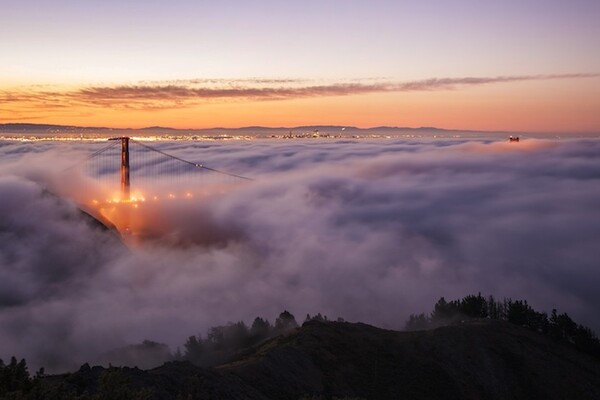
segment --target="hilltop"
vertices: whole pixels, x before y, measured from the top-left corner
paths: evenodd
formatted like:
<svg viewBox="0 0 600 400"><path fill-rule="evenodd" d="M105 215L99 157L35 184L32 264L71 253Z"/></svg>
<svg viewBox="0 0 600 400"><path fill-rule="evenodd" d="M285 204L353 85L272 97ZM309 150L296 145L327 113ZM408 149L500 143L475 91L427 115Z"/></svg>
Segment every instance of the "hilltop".
<svg viewBox="0 0 600 400"><path fill-rule="evenodd" d="M335 322L312 320L295 329L264 342L229 361L212 368L202 368L185 361L170 362L146 372L136 368L108 368L84 366L75 373L44 377L34 381L38 392L48 396L59 394L61 398L119 398L174 399L178 398L279 399L327 399L331 398L386 399L595 399L600 398L600 359L578 351L575 347L508 322L488 319L476 319L427 331L401 332L382 329L360 323Z"/></svg>
<svg viewBox="0 0 600 400"><path fill-rule="evenodd" d="M136 134L143 135L179 135L183 136L192 135L245 135L259 137L270 137L274 135L287 135L291 134L298 135L319 133L323 135L349 137L354 136L382 135L397 136L432 136L436 135L445 136L459 135L471 137L506 136L506 132L476 131L444 129L432 127L406 127L382 126L367 128L360 128L352 126L326 125L308 125L288 127L275 127L251 126L232 128L219 127L196 129L181 129L169 127L157 126L146 127L137 129L127 128L83 127L63 125L21 123L6 123L0 125L0 133L19 135L102 135L132 135Z"/></svg>

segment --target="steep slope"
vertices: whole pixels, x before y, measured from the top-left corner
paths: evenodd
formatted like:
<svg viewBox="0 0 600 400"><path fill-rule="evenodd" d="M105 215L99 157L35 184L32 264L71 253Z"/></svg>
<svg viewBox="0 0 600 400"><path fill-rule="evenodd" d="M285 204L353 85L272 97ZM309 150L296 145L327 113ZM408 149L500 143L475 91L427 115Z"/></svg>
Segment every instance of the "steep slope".
<svg viewBox="0 0 600 400"><path fill-rule="evenodd" d="M395 399L400 398L423 399L437 398L452 399L519 399L600 398L600 362L566 345L557 343L543 336L504 322L487 320L470 322L423 332L400 332L388 331L361 324L311 322L291 334L277 338L237 361L218 367L220 371L234 374L272 398L297 398L301 394L323 394L329 396L353 396L372 399Z"/></svg>
<svg viewBox="0 0 600 400"><path fill-rule="evenodd" d="M84 366L77 373L43 378L41 392L53 396L66 393L86 396L94 393L100 398L143 398L166 399L184 398L213 399L299 399L303 398L424 399L600 399L600 360L580 352L573 347L520 327L501 321L477 320L429 331L413 332L395 332L362 324L312 321L286 334L267 341L231 362L212 369L199 368L188 362L172 362L148 371L131 368L105 368Z"/></svg>

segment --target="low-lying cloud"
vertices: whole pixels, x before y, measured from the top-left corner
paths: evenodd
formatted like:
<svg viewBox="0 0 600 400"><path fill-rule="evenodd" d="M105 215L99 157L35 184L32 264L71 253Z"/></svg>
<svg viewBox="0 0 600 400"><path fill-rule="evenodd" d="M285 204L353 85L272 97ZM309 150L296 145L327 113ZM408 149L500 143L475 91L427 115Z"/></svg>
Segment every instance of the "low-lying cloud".
<svg viewBox="0 0 600 400"><path fill-rule="evenodd" d="M91 152L84 143L59 148L53 144L0 143L3 161L0 185L0 359L15 355L56 370L74 367L110 349L148 339L168 343L173 349L192 334L203 333L210 326L243 319L248 323L256 315L272 317L287 308L301 320L306 313L321 313L390 328L402 328L408 314L427 311L439 297L454 298L479 291L501 297L526 298L534 308L548 311L556 307L598 331L600 327L597 311L600 304L598 265L600 233L600 144L597 140L499 142L444 140L384 140L380 141L258 141L239 143L172 142L156 145L178 157L257 178L226 191L188 200L162 201L138 211L165 223L159 226L165 239L127 249L80 218L72 202L59 199L49 192L86 197L71 186L82 177L60 175L74 157ZM184 190L178 183L173 190Z"/></svg>

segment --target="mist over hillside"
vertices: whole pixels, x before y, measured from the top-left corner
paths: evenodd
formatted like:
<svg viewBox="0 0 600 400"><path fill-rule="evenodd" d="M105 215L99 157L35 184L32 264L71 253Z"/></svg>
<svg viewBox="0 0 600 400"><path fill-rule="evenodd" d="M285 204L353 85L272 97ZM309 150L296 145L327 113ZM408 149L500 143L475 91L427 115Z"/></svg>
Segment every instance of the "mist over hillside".
<svg viewBox="0 0 600 400"><path fill-rule="evenodd" d="M203 368L186 361L175 361L147 371L136 368L101 367L85 364L74 373L57 376L45 376L41 373L31 380L26 379L25 365L13 359L7 367L0 366L0 378L13 374L13 380L0 380L0 393L24 398L133 399L220 398L265 400L270 399L464 399L596 399L600 394L600 371L598 359L582 353L566 343L560 343L540 334L506 322L478 319L443 327L431 331L401 332L380 329L366 324L313 320L268 340L214 368Z"/></svg>

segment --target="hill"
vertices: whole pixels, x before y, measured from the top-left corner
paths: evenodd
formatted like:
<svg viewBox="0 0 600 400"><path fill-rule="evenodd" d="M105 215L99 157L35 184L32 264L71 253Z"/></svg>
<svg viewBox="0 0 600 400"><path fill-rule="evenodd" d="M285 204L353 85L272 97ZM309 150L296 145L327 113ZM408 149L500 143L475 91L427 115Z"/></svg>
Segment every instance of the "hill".
<svg viewBox="0 0 600 400"><path fill-rule="evenodd" d="M159 126L154 126L137 129L125 128L83 127L64 125L21 123L6 123L0 125L0 133L22 135L52 135L56 136L65 135L132 135L136 134L143 135L212 135L219 134L246 135L260 137L269 137L273 135L295 133L293 134L312 133L317 131L323 134L338 135L346 136L379 134L392 136L397 135L455 135L485 137L499 134L499 132L452 130L430 127L422 127L418 128L382 126L369 128L361 128L350 126L324 125L311 125L288 127L276 127L248 126L236 128L226 128L220 127L197 129L182 129ZM506 137L506 133L501 133L502 137Z"/></svg>
<svg viewBox="0 0 600 400"><path fill-rule="evenodd" d="M538 334L502 321L476 320L428 331L410 332L387 331L363 324L309 322L297 331L287 336L281 336L257 349L254 353L228 364L220 366L217 370L237 376L271 398L297 398L303 393L342 397L346 396L373 399L396 399L400 398L421 399L517 399L600 398L600 362Z"/></svg>
<svg viewBox="0 0 600 400"><path fill-rule="evenodd" d="M381 329L359 323L308 321L301 327L266 341L216 368L202 368L187 362L171 362L146 372L136 368L108 368L84 366L75 373L34 379L30 395L55 396L62 398L130 398L163 399L189 398L234 399L327 399L331 398L394 399L600 399L600 359L578 351L575 347L508 322L488 319L469 321L426 331L400 332Z"/></svg>

